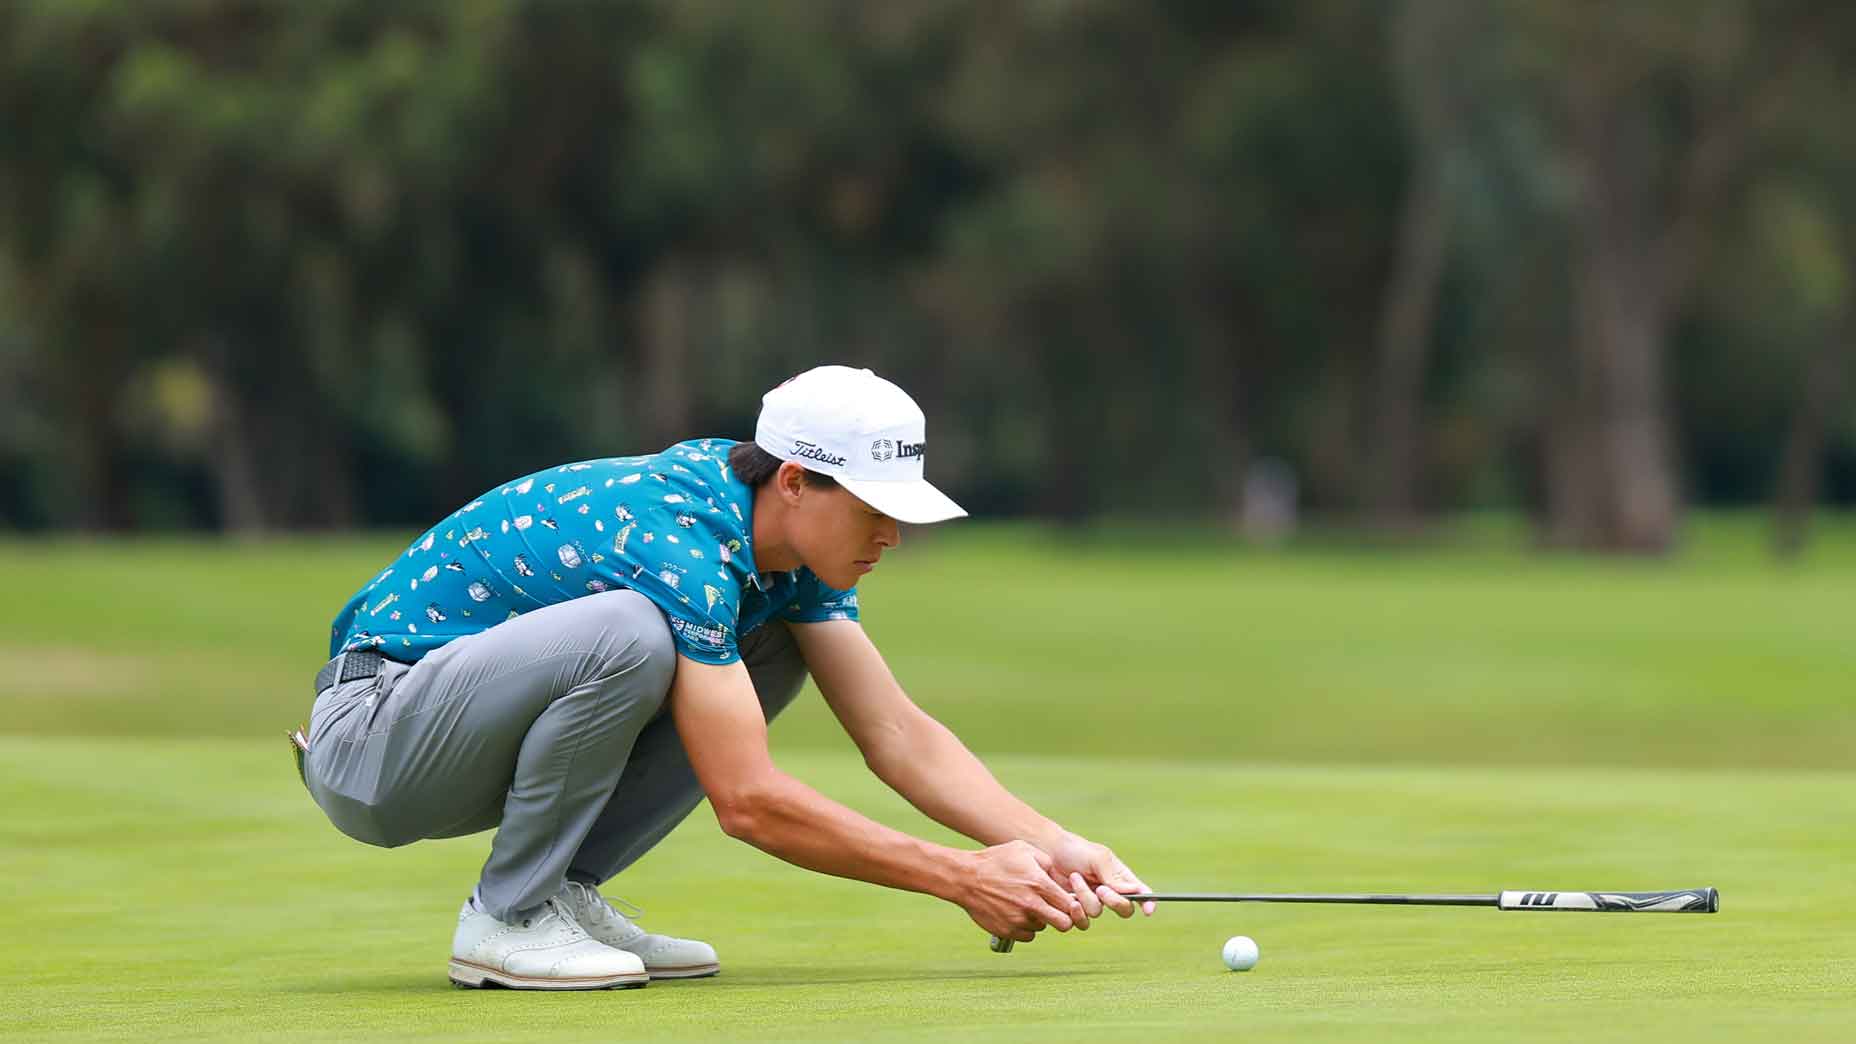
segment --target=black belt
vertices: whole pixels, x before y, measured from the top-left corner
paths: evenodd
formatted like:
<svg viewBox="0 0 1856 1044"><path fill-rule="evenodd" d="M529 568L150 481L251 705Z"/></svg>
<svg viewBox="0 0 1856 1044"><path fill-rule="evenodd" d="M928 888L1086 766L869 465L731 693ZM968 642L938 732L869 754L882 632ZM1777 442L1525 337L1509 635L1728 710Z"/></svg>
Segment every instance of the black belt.
<svg viewBox="0 0 1856 1044"><path fill-rule="evenodd" d="M363 650L343 653L331 660L318 672L315 682L315 690L318 695L332 685L375 677L382 671L385 658L381 653Z"/></svg>

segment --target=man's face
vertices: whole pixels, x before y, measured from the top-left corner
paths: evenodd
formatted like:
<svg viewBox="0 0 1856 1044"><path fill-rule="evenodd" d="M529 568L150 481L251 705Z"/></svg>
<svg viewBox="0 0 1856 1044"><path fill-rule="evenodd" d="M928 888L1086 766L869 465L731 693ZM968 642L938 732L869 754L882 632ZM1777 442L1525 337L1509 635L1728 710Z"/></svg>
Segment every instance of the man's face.
<svg viewBox="0 0 1856 1044"><path fill-rule="evenodd" d="M789 542L804 563L828 585L838 589L852 588L874 566L884 551L901 543L898 522L863 502L842 487L806 487L795 508L788 534Z"/></svg>

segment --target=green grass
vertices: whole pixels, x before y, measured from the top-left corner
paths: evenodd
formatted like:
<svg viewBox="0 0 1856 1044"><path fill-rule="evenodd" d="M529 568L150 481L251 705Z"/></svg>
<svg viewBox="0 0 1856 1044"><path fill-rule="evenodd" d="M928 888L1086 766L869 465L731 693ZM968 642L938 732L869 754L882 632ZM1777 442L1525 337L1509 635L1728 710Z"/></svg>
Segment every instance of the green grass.
<svg viewBox="0 0 1856 1044"><path fill-rule="evenodd" d="M713 940L727 966L722 978L588 996L451 991L442 972L452 919L487 848L487 835L378 851L340 837L301 792L279 733L305 715L333 610L397 548L400 537L230 545L199 542L0 543L0 570L16 592L0 619L0 873L9 884L14 940L0 960L10 991L0 1035L43 1038L844 1039L1142 1039L1260 1034L1309 1040L1849 1040L1856 1035L1856 916L1845 899L1856 856L1856 646L1847 631L1856 576L1856 523L1829 526L1805 564L1771 566L1747 520L1707 521L1671 561L1622 563L1526 554L1501 526L1477 526L1462 543L1393 554L1321 539L1269 553L1182 530L1153 545L1127 529L1063 536L1024 526L918 534L864 586L866 623L915 697L966 737L1008 785L1063 822L1114 845L1152 885L1177 889L1348 890L1721 887L1720 915L1615 917L1384 908L1180 907L993 955L963 913L934 900L808 874L723 837L704 809L609 890L648 907L647 926ZM791 772L883 821L951 842L868 776L814 697L774 726L775 757ZM1222 970L1218 946L1239 932L1259 940L1263 962L1244 976Z"/></svg>

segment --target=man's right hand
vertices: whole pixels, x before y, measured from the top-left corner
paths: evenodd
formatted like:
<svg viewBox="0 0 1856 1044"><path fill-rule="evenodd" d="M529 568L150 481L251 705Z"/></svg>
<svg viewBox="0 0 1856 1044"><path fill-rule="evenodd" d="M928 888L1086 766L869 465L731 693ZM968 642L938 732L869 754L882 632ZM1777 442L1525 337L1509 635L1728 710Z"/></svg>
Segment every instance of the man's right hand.
<svg viewBox="0 0 1856 1044"><path fill-rule="evenodd" d="M1026 842L1017 840L972 852L973 865L966 890L954 899L979 927L1000 938L1029 942L1047 925L1065 933L1074 926L1088 924L1079 900L1052 876L1052 860L1046 853Z"/></svg>

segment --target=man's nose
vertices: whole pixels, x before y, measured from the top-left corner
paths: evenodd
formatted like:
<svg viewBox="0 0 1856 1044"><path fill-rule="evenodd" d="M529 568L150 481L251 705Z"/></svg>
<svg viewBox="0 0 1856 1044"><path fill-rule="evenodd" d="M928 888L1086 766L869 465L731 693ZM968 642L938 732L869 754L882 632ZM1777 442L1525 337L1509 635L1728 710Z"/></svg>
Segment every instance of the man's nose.
<svg viewBox="0 0 1856 1044"><path fill-rule="evenodd" d="M893 518L885 516L878 530L877 539L882 546L892 548L899 546L901 541L899 523Z"/></svg>

